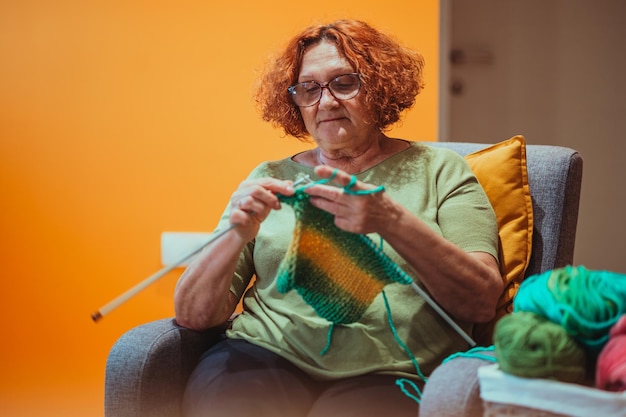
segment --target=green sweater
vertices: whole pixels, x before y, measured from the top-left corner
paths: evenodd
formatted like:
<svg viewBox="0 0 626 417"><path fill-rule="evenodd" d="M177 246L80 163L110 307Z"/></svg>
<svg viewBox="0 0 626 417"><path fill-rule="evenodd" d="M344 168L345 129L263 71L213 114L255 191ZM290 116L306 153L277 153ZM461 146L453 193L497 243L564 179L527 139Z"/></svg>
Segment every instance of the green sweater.
<svg viewBox="0 0 626 417"><path fill-rule="evenodd" d="M233 338L242 338L281 355L317 379L337 379L368 373L381 373L417 378L416 371L411 359L395 339L388 322L383 298L380 293L357 322L334 327L331 347L324 355L319 354L326 345L330 322L318 316L296 291L278 292L276 274L292 239L295 217L292 207L283 203L282 209L273 211L263 223L257 236L243 251L230 290L243 299L244 311L234 321L226 336ZM434 230L466 251L480 251L490 253L497 259L498 240L496 218L487 197L464 159L453 151L429 147L425 144L411 143L410 147L396 154L379 164L357 175L359 180L375 185L385 185L385 191L395 200L409 209ZM400 338L412 352L424 374L428 374L449 355L468 348L466 342L408 285L393 283L384 287L391 309L394 326ZM249 178L270 177L293 180L301 172L316 179L313 169L288 159L264 163L253 170ZM382 246L386 254L419 284L419 277L388 243ZM228 227L228 212L225 212L218 228ZM459 326L471 334L472 324L460 322ZM253 276L257 276L254 285L245 291ZM380 241L378 235L369 235L375 243Z"/></svg>

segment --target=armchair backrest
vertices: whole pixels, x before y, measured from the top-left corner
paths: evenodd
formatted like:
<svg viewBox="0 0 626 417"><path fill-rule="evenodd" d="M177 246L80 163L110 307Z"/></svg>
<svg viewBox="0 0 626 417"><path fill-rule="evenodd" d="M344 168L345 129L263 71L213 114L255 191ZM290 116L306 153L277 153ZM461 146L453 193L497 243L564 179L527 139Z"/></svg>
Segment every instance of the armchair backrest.
<svg viewBox="0 0 626 417"><path fill-rule="evenodd" d="M530 262L526 272L526 276L565 266L573 263L574 249L582 179L583 160L578 152L566 147L543 145L527 145L526 150L529 185L532 198L534 223L532 249ZM464 156L491 145L489 144L454 142L433 142L428 145L451 149Z"/></svg>

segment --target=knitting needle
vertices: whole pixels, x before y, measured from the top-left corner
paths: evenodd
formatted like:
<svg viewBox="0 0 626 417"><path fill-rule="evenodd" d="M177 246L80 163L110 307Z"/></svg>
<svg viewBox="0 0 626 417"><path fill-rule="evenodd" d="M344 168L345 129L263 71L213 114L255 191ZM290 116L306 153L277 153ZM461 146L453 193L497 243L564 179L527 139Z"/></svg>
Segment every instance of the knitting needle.
<svg viewBox="0 0 626 417"><path fill-rule="evenodd" d="M453 321L445 311L423 290L414 282L411 282L410 286L440 315L459 335L469 343L470 347L474 347L477 345L475 341Z"/></svg>
<svg viewBox="0 0 626 417"><path fill-rule="evenodd" d="M91 315L94 322L98 322L102 318L137 294L180 265L198 253L207 246L234 228L237 224L231 224L229 227L217 233L212 235L210 239L206 242L185 255L177 261L174 262L158 271L102 307Z"/></svg>
<svg viewBox="0 0 626 417"><path fill-rule="evenodd" d="M93 321L97 322L112 311L120 306L131 298L139 293L165 275L198 253L213 242L237 226L237 224L230 224L227 228L212 235L209 240L185 255L177 261L167 266L150 276L105 305L91 315ZM294 187L300 184L311 182L309 174L297 179L292 185Z"/></svg>

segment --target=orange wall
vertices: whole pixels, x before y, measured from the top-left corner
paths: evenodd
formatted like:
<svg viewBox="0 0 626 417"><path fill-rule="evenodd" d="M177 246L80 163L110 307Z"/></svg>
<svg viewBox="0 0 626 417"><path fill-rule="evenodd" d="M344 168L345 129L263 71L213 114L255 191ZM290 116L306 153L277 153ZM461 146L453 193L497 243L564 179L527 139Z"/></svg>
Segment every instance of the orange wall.
<svg viewBox="0 0 626 417"><path fill-rule="evenodd" d="M314 4L281 0L222 2L192 1L174 2L160 1L4 0L0 6L0 283L3 341L0 345L0 416L102 416L104 367L108 349L123 332L140 323L173 315L172 291L180 270L171 273L95 325L89 314L160 268L160 234L164 231L210 231L235 185L261 160L281 158L305 147L260 121L249 96L256 72L268 54L304 25L339 17L358 17L393 33L411 47L421 50L427 59L427 88L401 126L391 134L415 140L436 140L438 72L438 1L320 0Z"/></svg>

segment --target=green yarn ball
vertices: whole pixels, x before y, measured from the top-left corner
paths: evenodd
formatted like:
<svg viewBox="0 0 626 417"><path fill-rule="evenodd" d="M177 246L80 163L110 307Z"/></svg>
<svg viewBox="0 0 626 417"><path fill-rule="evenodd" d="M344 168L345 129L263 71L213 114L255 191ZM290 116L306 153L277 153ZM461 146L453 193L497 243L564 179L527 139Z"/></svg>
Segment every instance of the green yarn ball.
<svg viewBox="0 0 626 417"><path fill-rule="evenodd" d="M580 343L584 346L587 352L595 355L599 354L608 339L609 332L622 315L626 314L626 275L607 271L589 270L582 266L569 266L552 270L526 278L521 285L514 301L514 312L522 311L535 313L561 326Z"/></svg>
<svg viewBox="0 0 626 417"><path fill-rule="evenodd" d="M496 325L494 332L495 353L499 367L503 372L520 377L529 378L541 378L573 383L584 383L586 378L586 355L584 350L566 331L563 327L548 320L536 314L528 312L515 312L500 319Z"/></svg>

